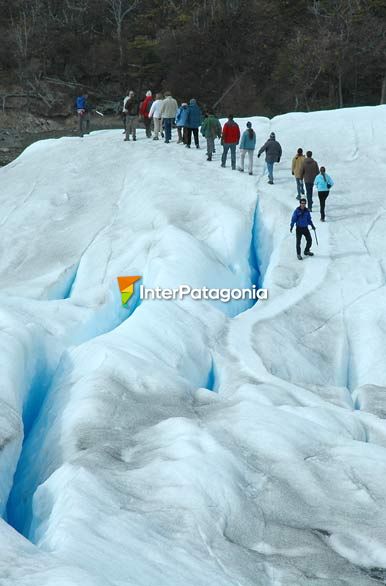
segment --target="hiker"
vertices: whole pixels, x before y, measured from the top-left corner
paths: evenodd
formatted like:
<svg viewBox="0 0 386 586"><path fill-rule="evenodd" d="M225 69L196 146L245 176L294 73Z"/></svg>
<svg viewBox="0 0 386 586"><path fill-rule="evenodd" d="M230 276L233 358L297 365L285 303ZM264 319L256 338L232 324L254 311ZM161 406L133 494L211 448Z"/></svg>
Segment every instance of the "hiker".
<svg viewBox="0 0 386 586"><path fill-rule="evenodd" d="M216 137L221 138L222 129L221 124L219 120L212 111L207 111L206 115L202 123L201 128L201 134L206 138L207 144L207 161L212 161L212 157L214 150L214 142Z"/></svg>
<svg viewBox="0 0 386 586"><path fill-rule="evenodd" d="M275 133L272 131L269 138L266 142L260 149L257 156L259 158L262 153L265 152L266 156L265 160L267 165L268 173L268 184L273 184L273 168L275 162L279 163L282 155L282 149L280 143L276 140Z"/></svg>
<svg viewBox="0 0 386 586"><path fill-rule="evenodd" d="M224 125L222 133L222 140L223 149L221 167L225 167L228 153L229 149L231 153L231 164L232 170L236 170L236 147L239 142L240 138L240 130L238 124L234 122L233 115L229 115L227 121Z"/></svg>
<svg viewBox="0 0 386 586"><path fill-rule="evenodd" d="M125 141L130 141L130 133L132 136L132 140L136 142L136 130L138 121L139 105L138 99L136 97L134 91L129 91L127 96L124 101L123 107L123 111L125 116Z"/></svg>
<svg viewBox="0 0 386 586"><path fill-rule="evenodd" d="M313 201L313 187L315 178L319 172L319 168L317 162L312 158L312 154L311 150L306 152L306 157L303 162L300 174L305 183L308 206L309 211L312 211Z"/></svg>
<svg viewBox="0 0 386 586"><path fill-rule="evenodd" d="M76 102L76 107L78 119L78 125L80 137L83 137L84 133L89 134L90 130L90 107L88 103L88 95L89 94L85 93L77 97Z"/></svg>
<svg viewBox="0 0 386 586"><path fill-rule="evenodd" d="M240 149L241 159L240 164L239 171L244 172L244 165L245 155L248 154L248 165L249 175L253 175L253 154L255 149L256 143L256 135L252 127L252 123L247 121L247 130L245 130L242 136L240 143Z"/></svg>
<svg viewBox="0 0 386 586"><path fill-rule="evenodd" d="M313 230L316 230L312 220L310 212L306 206L306 198L301 198L298 206L294 211L291 219L290 230L292 234L293 227L296 223L296 251L298 260L302 260L301 251L301 240L303 235L306 240L306 246L304 252L304 256L313 256L314 254L310 251L312 244L312 238L308 227L310 224Z"/></svg>
<svg viewBox="0 0 386 586"><path fill-rule="evenodd" d="M195 145L198 150L199 146L199 137L198 130L201 124L202 120L202 114L201 110L197 104L196 99L192 98L189 103L187 114L185 129L186 127L186 148L190 148L191 144L191 138L193 133Z"/></svg>
<svg viewBox="0 0 386 586"><path fill-rule="evenodd" d="M303 163L305 159L302 148L298 148L295 156L292 161L292 175L294 175L296 180L297 190L297 195L296 199L300 200L301 196L304 195L304 187L302 175L302 171Z"/></svg>
<svg viewBox="0 0 386 586"><path fill-rule="evenodd" d="M178 109L176 114L175 123L177 128L178 138L177 143L180 144L185 143L184 136L185 132L185 128L188 110L188 104L184 101Z"/></svg>
<svg viewBox="0 0 386 586"><path fill-rule="evenodd" d="M145 98L141 104L139 109L139 113L143 120L145 127L146 137L150 139L152 134L151 131L151 118L149 117L149 113L153 102L152 91L148 90Z"/></svg>
<svg viewBox="0 0 386 586"><path fill-rule="evenodd" d="M149 119L153 118L154 124L154 135L153 140L159 140L159 136L158 136L162 129L162 117L161 112L163 101L163 97L161 93L157 93L156 98L153 102L149 112Z"/></svg>
<svg viewBox="0 0 386 586"><path fill-rule="evenodd" d="M165 133L165 143L169 143L171 141L172 133L172 125L175 119L178 107L176 100L172 96L170 92L165 92L165 98L162 103L161 114L163 121Z"/></svg>
<svg viewBox="0 0 386 586"><path fill-rule="evenodd" d="M334 183L331 177L327 174L324 166L320 166L320 174L317 175L315 179L315 185L318 191L318 195L320 204L320 208L321 220L323 223L325 220L325 206L326 200L329 194L329 192Z"/></svg>

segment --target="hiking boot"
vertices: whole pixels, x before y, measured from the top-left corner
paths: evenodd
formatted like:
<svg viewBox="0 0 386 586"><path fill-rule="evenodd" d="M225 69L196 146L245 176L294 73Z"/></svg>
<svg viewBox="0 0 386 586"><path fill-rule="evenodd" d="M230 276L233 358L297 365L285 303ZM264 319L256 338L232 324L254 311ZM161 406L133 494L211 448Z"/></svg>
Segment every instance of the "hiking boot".
<svg viewBox="0 0 386 586"><path fill-rule="evenodd" d="M244 169L241 168L237 169L241 172L244 172Z"/></svg>
<svg viewBox="0 0 386 586"><path fill-rule="evenodd" d="M124 141L129 141L129 138L124 138Z"/></svg>
<svg viewBox="0 0 386 586"><path fill-rule="evenodd" d="M274 183L272 182L274 181L270 180L269 179L268 184L272 184L271 185Z"/></svg>
<svg viewBox="0 0 386 586"><path fill-rule="evenodd" d="M303 260L302 256L300 254L298 255L297 256L298 261L299 260Z"/></svg>
<svg viewBox="0 0 386 586"><path fill-rule="evenodd" d="M158 136L154 136L153 138L154 142L155 140L159 140L159 137Z"/></svg>
<svg viewBox="0 0 386 586"><path fill-rule="evenodd" d="M313 255L315 254L310 251L304 251L304 255L309 256L315 256Z"/></svg>
<svg viewBox="0 0 386 586"><path fill-rule="evenodd" d="M221 164L221 167L224 168L225 168L225 164Z"/></svg>
<svg viewBox="0 0 386 586"><path fill-rule="evenodd" d="M249 175L252 176L253 174L253 172L249 172Z"/></svg>
<svg viewBox="0 0 386 586"><path fill-rule="evenodd" d="M325 222L325 218L321 218L321 222Z"/></svg>
<svg viewBox="0 0 386 586"><path fill-rule="evenodd" d="M207 161L212 161L212 159L209 155L207 158Z"/></svg>
<svg viewBox="0 0 386 586"><path fill-rule="evenodd" d="M232 166L232 170L236 170L236 167Z"/></svg>
<svg viewBox="0 0 386 586"><path fill-rule="evenodd" d="M200 149L200 146L198 145L195 146L197 147L195 148Z"/></svg>

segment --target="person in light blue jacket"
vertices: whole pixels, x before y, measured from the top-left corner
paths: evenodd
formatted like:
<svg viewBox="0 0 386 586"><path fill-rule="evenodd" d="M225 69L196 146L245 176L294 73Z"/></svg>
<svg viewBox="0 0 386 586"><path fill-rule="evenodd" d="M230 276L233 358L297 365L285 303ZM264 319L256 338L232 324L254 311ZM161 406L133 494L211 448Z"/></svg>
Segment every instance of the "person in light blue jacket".
<svg viewBox="0 0 386 586"><path fill-rule="evenodd" d="M320 169L320 173L316 176L315 181L315 185L318 191L318 195L320 203L321 222L325 222L325 206L326 200L329 194L329 192L334 183L332 179L326 172L325 167L321 166Z"/></svg>
<svg viewBox="0 0 386 586"><path fill-rule="evenodd" d="M177 143L182 143L184 142L183 137L184 129L186 125L187 118L188 112L188 104L185 102L181 104L182 105L178 108L175 119L175 123L177 128L178 135L178 139Z"/></svg>
<svg viewBox="0 0 386 586"><path fill-rule="evenodd" d="M253 175L253 155L256 145L256 135L252 127L251 122L247 122L247 130L245 130L242 136L241 141L239 146L240 150L241 160L239 170L240 172L244 172L244 164L245 156L248 152L249 164L249 175Z"/></svg>

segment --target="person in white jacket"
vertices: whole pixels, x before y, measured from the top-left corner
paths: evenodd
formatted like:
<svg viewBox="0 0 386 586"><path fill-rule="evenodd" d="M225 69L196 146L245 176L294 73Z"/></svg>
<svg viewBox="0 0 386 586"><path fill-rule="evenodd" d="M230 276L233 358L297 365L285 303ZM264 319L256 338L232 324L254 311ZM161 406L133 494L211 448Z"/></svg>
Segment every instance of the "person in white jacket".
<svg viewBox="0 0 386 586"><path fill-rule="evenodd" d="M162 104L161 113L164 125L165 133L165 143L169 143L171 141L171 137L172 125L175 119L178 107L177 101L172 97L170 92L165 92L165 98Z"/></svg>
<svg viewBox="0 0 386 586"><path fill-rule="evenodd" d="M318 195L320 203L321 222L325 222L325 206L326 200L329 194L329 192L334 183L332 179L326 172L325 167L321 166L320 169L320 173L316 176L315 181L315 185L318 191Z"/></svg>
<svg viewBox="0 0 386 586"><path fill-rule="evenodd" d="M162 129L162 116L161 111L163 103L163 97L161 93L157 93L156 98L153 103L149 112L149 118L153 118L154 122L154 135L153 140L159 140L159 136L158 136Z"/></svg>

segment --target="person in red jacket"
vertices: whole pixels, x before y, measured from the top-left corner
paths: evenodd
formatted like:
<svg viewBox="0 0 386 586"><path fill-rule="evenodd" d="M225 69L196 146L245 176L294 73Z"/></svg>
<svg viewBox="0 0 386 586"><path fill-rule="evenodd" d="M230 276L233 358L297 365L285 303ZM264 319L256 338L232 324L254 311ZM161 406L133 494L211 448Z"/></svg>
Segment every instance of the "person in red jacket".
<svg viewBox="0 0 386 586"><path fill-rule="evenodd" d="M151 139L151 118L149 117L149 113L153 102L152 93L150 90L146 92L146 97L141 103L139 113L144 123L147 137Z"/></svg>
<svg viewBox="0 0 386 586"><path fill-rule="evenodd" d="M240 129L237 123L233 119L233 115L229 115L228 120L224 125L222 132L222 138L221 140L223 147L222 159L221 166L225 168L228 153L229 149L231 153L231 162L232 170L236 170L236 147L239 142L240 138Z"/></svg>

